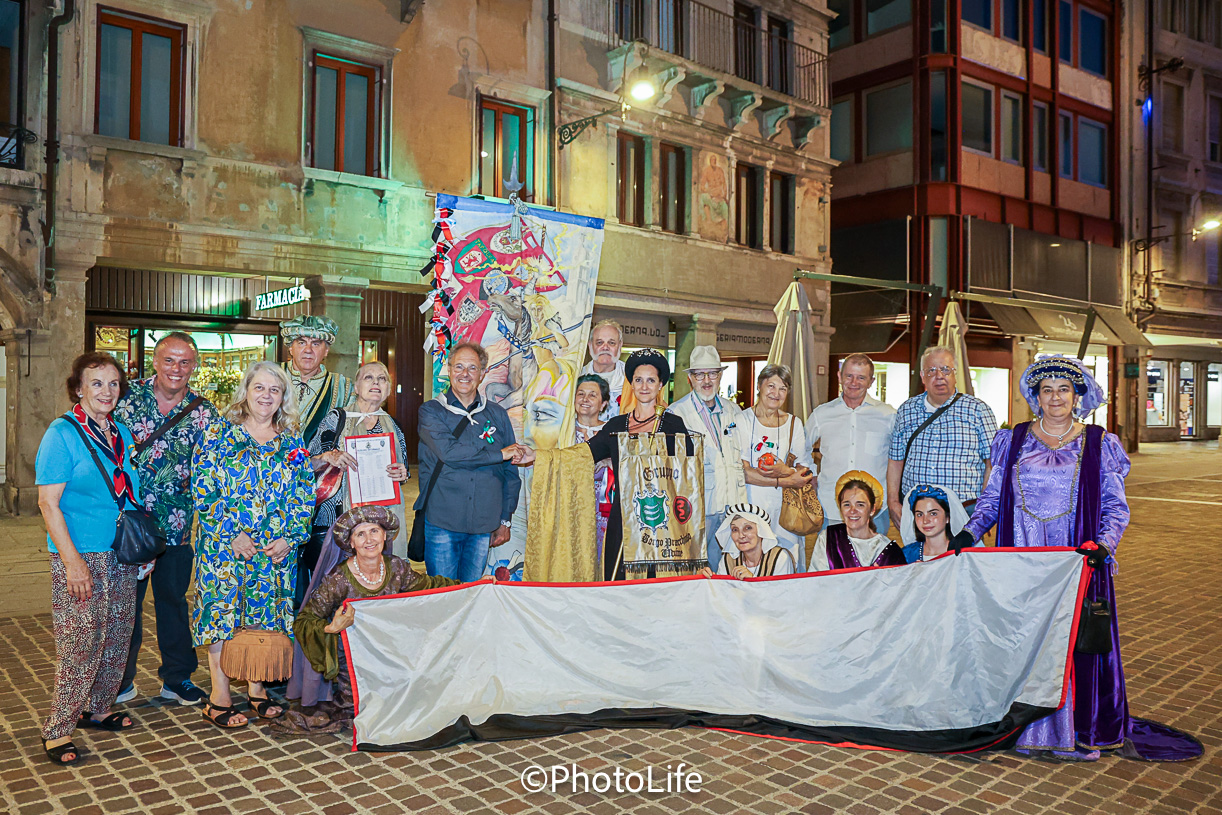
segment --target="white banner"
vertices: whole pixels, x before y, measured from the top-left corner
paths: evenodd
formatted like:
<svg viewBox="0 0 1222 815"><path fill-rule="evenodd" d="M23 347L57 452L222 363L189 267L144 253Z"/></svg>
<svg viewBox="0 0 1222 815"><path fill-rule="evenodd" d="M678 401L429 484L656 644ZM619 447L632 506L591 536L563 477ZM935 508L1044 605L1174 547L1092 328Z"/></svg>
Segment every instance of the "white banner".
<svg viewBox="0 0 1222 815"><path fill-rule="evenodd" d="M356 741L365 745L395 745L424 740L466 716L476 726L494 715L588 714L607 708L672 708L730 715L756 714L812 727L857 727L913 732L976 727L1001 720L1015 703L1054 709L1063 703L1073 621L1086 569L1083 558L1071 550L989 549L907 566L753 580L687 578L619 584L477 584L414 595L353 601L357 619L344 635L357 696Z"/></svg>

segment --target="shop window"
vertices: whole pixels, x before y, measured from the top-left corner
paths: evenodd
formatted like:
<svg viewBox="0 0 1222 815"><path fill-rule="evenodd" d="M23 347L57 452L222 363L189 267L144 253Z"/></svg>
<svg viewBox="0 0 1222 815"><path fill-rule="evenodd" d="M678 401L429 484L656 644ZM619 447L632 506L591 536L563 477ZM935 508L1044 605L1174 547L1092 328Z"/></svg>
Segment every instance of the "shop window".
<svg viewBox="0 0 1222 815"><path fill-rule="evenodd" d="M313 55L313 113L311 119L310 166L321 169L373 176L379 175L377 159L379 72L375 67L319 53Z"/></svg>
<svg viewBox="0 0 1222 815"><path fill-rule="evenodd" d="M993 149L993 112L992 105L993 93L992 89L969 83L964 81L961 86L962 128L963 148L992 155Z"/></svg>
<svg viewBox="0 0 1222 815"><path fill-rule="evenodd" d="M1044 172L1048 172L1048 106L1044 103L1035 102L1033 108L1032 137L1032 150L1034 169Z"/></svg>
<svg viewBox="0 0 1222 815"><path fill-rule="evenodd" d="M105 136L175 146L182 146L183 50L184 27L163 21L109 10L100 10L98 16L96 86L95 132Z"/></svg>
<svg viewBox="0 0 1222 815"><path fill-rule="evenodd" d="M946 98L946 71L935 71L930 73L930 157L931 161L930 176L933 181L947 181L948 165L948 124Z"/></svg>
<svg viewBox="0 0 1222 815"><path fill-rule="evenodd" d="M1002 159L1012 163L1022 163L1022 135L1023 131L1022 118L1022 100L1019 96L1003 91L1001 98L1001 113Z"/></svg>
<svg viewBox="0 0 1222 815"><path fill-rule="evenodd" d="M1085 8L1079 8L1078 50L1079 68L1101 76L1107 75L1107 22L1105 17Z"/></svg>
<svg viewBox="0 0 1222 815"><path fill-rule="evenodd" d="M1206 426L1212 428L1222 426L1222 363L1209 363L1207 367L1206 386Z"/></svg>
<svg viewBox="0 0 1222 815"><path fill-rule="evenodd" d="M503 186L515 175L522 187L517 194L525 201L534 201L534 146L535 110L481 97L480 102L480 154L479 191L483 196L507 198L510 192Z"/></svg>
<svg viewBox="0 0 1222 815"><path fill-rule="evenodd" d="M685 234L687 217L686 208L687 172L686 167L686 152L683 148L667 143L660 143L659 148L660 166L659 171L660 193L660 226L665 231L681 234Z"/></svg>
<svg viewBox="0 0 1222 815"><path fill-rule="evenodd" d="M912 117L913 107L911 81L906 81L901 84L877 90L867 92L865 96L866 118L866 156L872 156L899 150L907 150L912 148Z"/></svg>
<svg viewBox="0 0 1222 815"><path fill-rule="evenodd" d="M795 181L793 175L771 172L769 178L770 234L770 248L775 252L786 254L793 254L794 199Z"/></svg>
<svg viewBox="0 0 1222 815"><path fill-rule="evenodd" d="M1042 54L1048 54L1048 5L1051 0L1031 0L1031 4L1033 23L1033 49Z"/></svg>
<svg viewBox="0 0 1222 815"><path fill-rule="evenodd" d="M617 135L617 217L620 223L638 226L644 226L645 154L645 143L642 137L620 131Z"/></svg>
<svg viewBox="0 0 1222 815"><path fill-rule="evenodd" d="M1105 355L1086 355L1082 360L1105 394L1109 389L1109 358ZM1108 418L1108 407L1104 405L1091 412L1084 420L1086 424L1094 424L1106 427Z"/></svg>
<svg viewBox="0 0 1222 815"><path fill-rule="evenodd" d="M831 108L830 131L830 155L832 159L845 163L851 163L854 157L853 142L853 101L851 97L834 102Z"/></svg>
<svg viewBox="0 0 1222 815"><path fill-rule="evenodd" d="M868 36L911 22L911 0L865 0L866 32Z"/></svg>
<svg viewBox="0 0 1222 815"><path fill-rule="evenodd" d="M992 31L992 22L993 0L962 0L961 13L963 21L980 27Z"/></svg>
<svg viewBox="0 0 1222 815"><path fill-rule="evenodd" d="M1078 124L1078 153L1077 164L1079 181L1097 186L1107 186L1107 150L1106 146L1107 136L1107 129L1104 125L1079 117Z"/></svg>
<svg viewBox="0 0 1222 815"><path fill-rule="evenodd" d="M1073 119L1072 114L1061 112L1058 119L1058 141L1059 171L1061 176L1067 178L1073 178Z"/></svg>
<svg viewBox="0 0 1222 815"><path fill-rule="evenodd" d="M1184 87L1173 82L1163 81L1161 85L1161 103L1159 111L1160 131L1160 140L1162 149L1178 153L1183 153Z"/></svg>
<svg viewBox="0 0 1222 815"><path fill-rule="evenodd" d="M1169 406L1167 400L1167 394L1170 362L1162 360L1151 360L1147 362L1146 415L1146 426L1151 427L1170 427Z"/></svg>
<svg viewBox="0 0 1222 815"><path fill-rule="evenodd" d="M853 43L852 21L853 5L854 0L828 0L828 10L836 15L829 23L829 49L833 50Z"/></svg>
<svg viewBox="0 0 1222 815"><path fill-rule="evenodd" d="M1196 365L1192 362L1181 362L1179 366L1178 387L1178 421L1181 438L1190 438L1196 435L1197 428L1196 415Z"/></svg>
<svg viewBox="0 0 1222 815"><path fill-rule="evenodd" d="M909 398L909 388L910 384L909 367L908 363L884 362L875 361L875 380L869 390L871 396L897 409Z"/></svg>
<svg viewBox="0 0 1222 815"><path fill-rule="evenodd" d="M1073 55L1073 4L1067 0L1059 0L1058 9L1058 50L1060 62L1072 63Z"/></svg>
<svg viewBox="0 0 1222 815"><path fill-rule="evenodd" d="M735 226L737 243L744 246L755 249L762 249L761 194L760 171L757 167L740 162L736 165L735 184L736 212Z"/></svg>
<svg viewBox="0 0 1222 815"><path fill-rule="evenodd" d="M1020 0L1001 0L1001 7L1002 37L1015 42L1021 42L1020 26L1022 17Z"/></svg>
<svg viewBox="0 0 1222 815"><path fill-rule="evenodd" d="M1222 162L1222 97L1211 95L1207 97L1207 159L1212 162ZM1222 13L1218 13L1221 21Z"/></svg>
<svg viewBox="0 0 1222 815"><path fill-rule="evenodd" d="M969 367L969 374L973 387L974 395L988 405L999 425L1010 421L1010 370L1003 368Z"/></svg>
<svg viewBox="0 0 1222 815"><path fill-rule="evenodd" d="M21 166L25 142L17 135L17 128L23 125L24 114L23 45L23 4L17 0L0 0L0 166Z"/></svg>

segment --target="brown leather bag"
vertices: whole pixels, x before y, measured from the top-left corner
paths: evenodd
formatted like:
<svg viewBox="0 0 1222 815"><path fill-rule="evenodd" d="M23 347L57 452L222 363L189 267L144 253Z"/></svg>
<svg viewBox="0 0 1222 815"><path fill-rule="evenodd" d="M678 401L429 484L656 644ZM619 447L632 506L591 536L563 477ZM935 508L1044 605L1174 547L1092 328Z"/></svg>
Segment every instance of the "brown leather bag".
<svg viewBox="0 0 1222 815"><path fill-rule="evenodd" d="M782 528L797 535L806 536L819 531L823 523L824 513L817 496L815 481L814 480L800 488L788 487L783 488L782 505L779 521ZM795 418L791 416L789 439L789 452L786 458L786 465L792 468L796 466L796 457L792 450Z"/></svg>
<svg viewBox="0 0 1222 815"><path fill-rule="evenodd" d="M245 570L242 583L239 589L239 621L232 638L223 643L220 662L222 670L228 678L257 682L275 681L288 678L292 673L293 653L292 641L285 633L249 627L245 623Z"/></svg>

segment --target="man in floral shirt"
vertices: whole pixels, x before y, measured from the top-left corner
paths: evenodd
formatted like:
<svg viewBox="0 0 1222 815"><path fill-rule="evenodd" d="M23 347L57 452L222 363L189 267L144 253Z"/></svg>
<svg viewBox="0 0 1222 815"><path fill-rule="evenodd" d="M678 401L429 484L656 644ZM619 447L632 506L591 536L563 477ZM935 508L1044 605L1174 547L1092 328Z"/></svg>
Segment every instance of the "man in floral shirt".
<svg viewBox="0 0 1222 815"><path fill-rule="evenodd" d="M193 553L189 540L193 510L189 485L192 451L205 429L220 417L211 403L188 388L190 379L199 361L195 341L186 333L172 332L159 339L153 352L154 377L131 382L128 393L114 410L115 419L129 428L137 445L131 453L138 470L146 508L153 513L167 537L167 551L157 559L151 576L138 582L137 607L127 668L117 702L135 698L134 683L137 657L142 638L141 610L148 585L152 582L163 687L159 696L184 704L199 704L207 695L190 681L198 663L191 637L186 593L191 584Z"/></svg>

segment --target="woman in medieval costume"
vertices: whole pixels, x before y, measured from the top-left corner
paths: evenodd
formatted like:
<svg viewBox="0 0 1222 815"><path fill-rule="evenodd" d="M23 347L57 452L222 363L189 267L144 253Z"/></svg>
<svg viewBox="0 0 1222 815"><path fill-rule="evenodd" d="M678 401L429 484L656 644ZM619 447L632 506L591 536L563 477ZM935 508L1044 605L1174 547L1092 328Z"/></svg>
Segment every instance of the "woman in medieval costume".
<svg viewBox="0 0 1222 815"><path fill-rule="evenodd" d="M1113 578L1116 551L1130 518L1123 482L1131 466L1118 438L1101 427L1080 421L1107 401L1101 388L1080 359L1052 355L1029 365L1020 380L1021 390L1037 419L998 431L990 450L993 469L964 531L977 541L996 523L998 547L1078 547L1090 541L1106 549L1107 563L1093 570L1087 593L1089 602L1105 602L1110 610L1110 650L1103 654L1074 653L1073 686L1061 710L1026 727L1017 744L1020 751L1067 760L1096 760L1103 751L1119 750L1126 757L1147 760L1187 760L1201 755L1201 745L1188 735L1129 715L1119 645Z"/></svg>
<svg viewBox="0 0 1222 815"><path fill-rule="evenodd" d="M350 727L353 715L353 702L348 671L340 668L345 664L341 632L354 623L355 611L345 603L350 600L391 595L456 585L458 581L443 577L422 575L412 570L406 561L385 551L400 531L400 521L386 506L366 505L348 510L335 521L329 539L337 549L338 558L326 550L320 564L333 558L338 561L326 576L313 585L293 624L297 644L311 668L325 681L335 683L329 702L318 704L311 710L290 710L283 723L274 728L279 732L335 732Z"/></svg>
<svg viewBox="0 0 1222 815"><path fill-rule="evenodd" d="M758 577L795 574L795 563L787 548L779 542L768 513L760 507L746 502L726 506L724 519L716 533L716 537L722 548L722 555L718 562L717 574L732 576L741 579ZM713 569L706 567L701 570L701 574L707 577L714 575Z"/></svg>
<svg viewBox="0 0 1222 815"><path fill-rule="evenodd" d="M880 483L869 472L854 470L843 474L837 482L835 492L843 521L829 526L820 532L809 561L809 572L852 568L901 565L908 563L899 546L873 527L873 518L880 512L884 499L884 492Z"/></svg>

